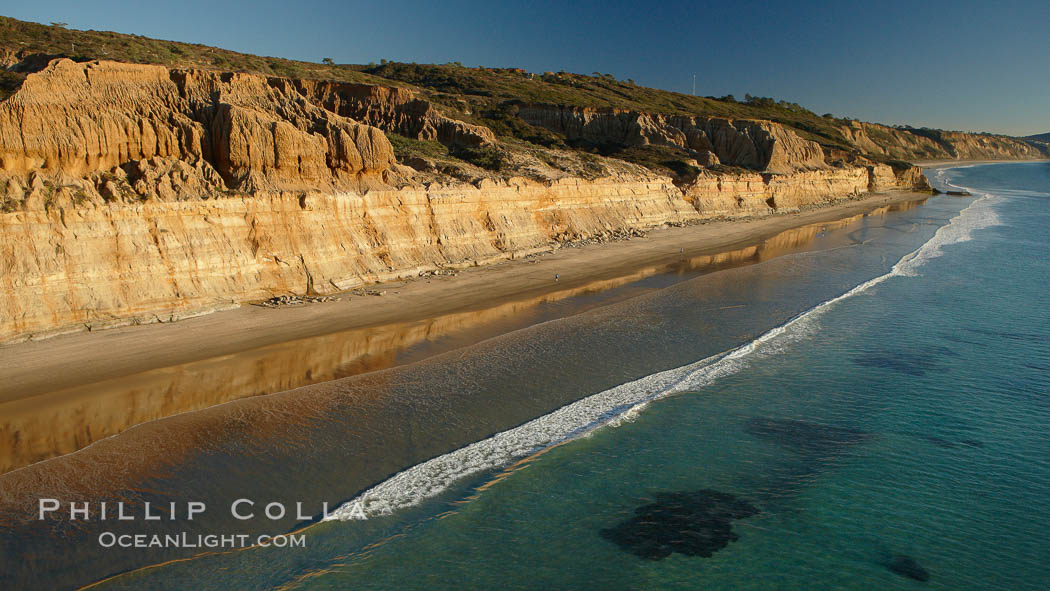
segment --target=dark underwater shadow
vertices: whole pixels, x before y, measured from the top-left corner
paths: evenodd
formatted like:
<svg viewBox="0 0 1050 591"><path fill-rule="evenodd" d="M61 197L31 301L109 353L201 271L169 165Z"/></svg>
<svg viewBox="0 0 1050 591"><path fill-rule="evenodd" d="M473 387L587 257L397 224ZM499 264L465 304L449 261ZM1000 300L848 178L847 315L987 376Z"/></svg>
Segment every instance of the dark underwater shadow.
<svg viewBox="0 0 1050 591"><path fill-rule="evenodd" d="M676 552L688 556L709 557L739 538L732 528L732 521L757 515L760 511L749 502L732 494L708 489L695 491L655 494L655 502L637 507L634 516L611 528L601 530L602 537L617 544L623 550L649 560L660 560Z"/></svg>

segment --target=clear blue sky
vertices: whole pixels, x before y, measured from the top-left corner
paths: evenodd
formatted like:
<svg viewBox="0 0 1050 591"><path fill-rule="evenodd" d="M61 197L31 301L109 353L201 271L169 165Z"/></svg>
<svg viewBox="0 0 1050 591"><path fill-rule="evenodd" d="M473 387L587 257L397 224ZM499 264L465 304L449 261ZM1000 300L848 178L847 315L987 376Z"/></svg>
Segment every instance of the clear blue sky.
<svg viewBox="0 0 1050 591"><path fill-rule="evenodd" d="M697 74L698 95L752 94L797 102L815 111L879 122L1025 135L1050 131L1050 0L976 1L923 0L867 2L810 0L786 1L680 1L657 4L615 1L544 2L400 1L377 2L297 0L136 2L67 0L51 1L0 0L0 14L37 22L62 21L77 29L109 30L171 40L201 43L245 52L313 61L329 57L340 63L365 63L383 58L409 62L522 67L532 71L603 72L659 88L690 92L693 73Z"/></svg>

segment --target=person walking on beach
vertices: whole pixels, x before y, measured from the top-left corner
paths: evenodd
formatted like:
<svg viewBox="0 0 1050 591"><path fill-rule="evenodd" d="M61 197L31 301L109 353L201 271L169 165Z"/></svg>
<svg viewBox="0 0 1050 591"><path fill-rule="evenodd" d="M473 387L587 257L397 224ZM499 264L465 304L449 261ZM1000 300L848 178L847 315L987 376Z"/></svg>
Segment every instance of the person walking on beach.
<svg viewBox="0 0 1050 591"><path fill-rule="evenodd" d="M559 275L557 272L555 275L555 281L558 281L559 277Z"/></svg>

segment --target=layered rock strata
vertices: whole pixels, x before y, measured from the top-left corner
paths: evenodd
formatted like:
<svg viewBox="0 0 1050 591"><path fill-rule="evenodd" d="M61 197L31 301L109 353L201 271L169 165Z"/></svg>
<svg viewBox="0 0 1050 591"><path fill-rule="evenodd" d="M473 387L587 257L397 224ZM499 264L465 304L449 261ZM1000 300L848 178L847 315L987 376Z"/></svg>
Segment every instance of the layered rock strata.
<svg viewBox="0 0 1050 591"><path fill-rule="evenodd" d="M797 172L784 175L761 173L699 174L696 179L682 187L683 195L704 217L734 217L760 215L791 211L817 203L858 195L868 192L878 192L902 188L924 190L930 188L919 168L910 168L897 171L885 164L872 165Z"/></svg>
<svg viewBox="0 0 1050 591"><path fill-rule="evenodd" d="M821 146L815 142L801 138L781 125L768 121L660 115L628 110L598 109L544 105L527 105L519 108L518 116L528 123L546 128L574 140L584 140L597 145L612 144L627 146L652 145L674 146L695 152L711 164L720 163L768 172L780 173L827 168Z"/></svg>

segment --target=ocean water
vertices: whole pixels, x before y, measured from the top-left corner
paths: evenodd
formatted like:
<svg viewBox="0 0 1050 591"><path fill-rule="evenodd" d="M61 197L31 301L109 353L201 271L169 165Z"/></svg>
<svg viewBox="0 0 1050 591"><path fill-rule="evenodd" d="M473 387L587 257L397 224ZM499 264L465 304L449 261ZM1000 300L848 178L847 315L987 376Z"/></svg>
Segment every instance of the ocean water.
<svg viewBox="0 0 1050 591"><path fill-rule="evenodd" d="M856 224L808 250L691 279L639 297L514 333L383 375L385 407L369 409L367 428L351 423L352 410L327 407L322 422L309 415L314 457L301 448L233 450L227 445L172 470L171 481L205 482L209 463L223 467L216 491L259 478L330 498L345 486L337 511L305 529L306 549L257 549L208 555L124 574L95 587L105 589L1050 589L1050 322L1050 163L1024 163L931 170L933 184L969 188L973 197L935 197L921 205ZM413 443L396 449L381 442L386 422L400 421L411 403L412 420L398 434ZM352 488L361 453L388 459L361 488ZM380 442L351 453L334 442L359 437L362 430Z"/></svg>

